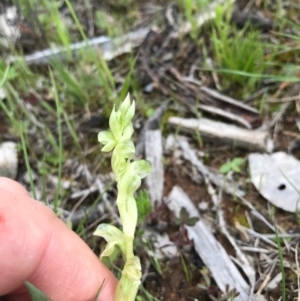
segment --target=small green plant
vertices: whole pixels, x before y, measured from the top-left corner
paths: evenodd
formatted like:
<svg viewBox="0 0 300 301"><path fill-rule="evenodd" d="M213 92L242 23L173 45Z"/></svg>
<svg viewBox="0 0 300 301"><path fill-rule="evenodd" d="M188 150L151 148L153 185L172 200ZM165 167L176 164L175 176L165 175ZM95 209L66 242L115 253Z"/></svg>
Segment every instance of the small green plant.
<svg viewBox="0 0 300 301"><path fill-rule="evenodd" d="M187 225L192 227L193 226L199 221L199 217L190 217L190 215L186 208L182 207L179 214L179 217L175 219L175 224L179 226Z"/></svg>
<svg viewBox="0 0 300 301"><path fill-rule="evenodd" d="M191 284L192 276L190 272L182 254L180 254L180 257L182 265L183 271L185 275L186 280L188 284Z"/></svg>
<svg viewBox="0 0 300 301"><path fill-rule="evenodd" d="M225 163L219 168L220 173L226 174L230 172L231 171L238 173L240 173L245 162L243 158L239 157L237 157L232 160Z"/></svg>
<svg viewBox="0 0 300 301"><path fill-rule="evenodd" d="M228 85L233 82L245 87L246 86L249 91L252 91L257 83L261 79L254 74L264 74L267 66L267 62L265 56L265 50L266 46L260 39L261 35L259 31L251 29L249 26L245 26L242 30L239 30L230 24L230 10L225 11L224 6L216 6L216 16L214 29L212 35L212 41L214 50L215 58L221 71L224 72L223 79L223 83Z"/></svg>
<svg viewBox="0 0 300 301"><path fill-rule="evenodd" d="M172 240L176 245L179 248L183 247L183 245L190 244L192 243L190 239L189 239L187 235L187 231L185 226L188 226L192 227L199 221L199 217L195 216L196 217L191 217L189 213L186 209L187 208L182 207L179 214L179 217L174 219L174 225L179 226L179 227L178 231L172 234Z"/></svg>
<svg viewBox="0 0 300 301"><path fill-rule="evenodd" d="M134 255L133 247L133 243L138 217L138 210L134 194L141 184L141 179L152 171L152 167L150 162L145 160L132 161L135 154L135 147L131 139L134 130L131 120L135 113L135 102L130 103L129 93L116 111L115 106L111 113L109 121L110 131L103 131L98 134L98 139L104 146L101 151L108 152L113 151L111 161L113 170L117 184L118 194L116 202L120 215L123 231L112 225L108 224L100 224L93 235L101 236L107 241L107 245L100 257L110 257L114 252L116 248L120 250L124 258L125 264L123 269L121 278L118 284L115 295L115 301L134 301L141 281L141 266L139 258Z"/></svg>
<svg viewBox="0 0 300 301"><path fill-rule="evenodd" d="M206 7L210 4L210 0L177 0L176 2L179 6L181 10L183 10L186 21L190 23L191 28L190 32L190 36L194 42L198 43L199 41L199 32L200 30L197 18L197 15L200 11L210 9Z"/></svg>
<svg viewBox="0 0 300 301"><path fill-rule="evenodd" d="M146 217L150 214L153 208L152 207L148 194L146 190L143 190L139 192L136 197L136 201L138 213L138 225L144 221Z"/></svg>
<svg viewBox="0 0 300 301"><path fill-rule="evenodd" d="M120 27L117 23L113 16L110 15L106 12L102 10L100 10L96 12L96 19L95 23L100 29L105 31L111 37L116 37L121 36L122 32Z"/></svg>

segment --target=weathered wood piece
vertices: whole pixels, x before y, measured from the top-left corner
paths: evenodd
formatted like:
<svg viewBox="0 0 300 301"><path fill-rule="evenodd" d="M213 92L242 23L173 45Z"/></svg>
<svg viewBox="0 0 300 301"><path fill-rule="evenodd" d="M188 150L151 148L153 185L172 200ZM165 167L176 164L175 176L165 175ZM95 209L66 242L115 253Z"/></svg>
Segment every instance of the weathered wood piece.
<svg viewBox="0 0 300 301"><path fill-rule="evenodd" d="M92 47L101 54L102 58L106 60L110 60L124 53L129 53L136 47L140 45L150 31L150 27L142 28L124 35L124 36L113 39L105 36L96 37L87 41L78 42L70 45L70 50L65 47L55 47L33 53L34 54L26 55L24 58L28 65L45 65L49 64L54 60L64 61L68 59L73 59L81 51L88 51ZM12 57L8 60L11 62L18 60L18 57ZM69 51L71 51L71 56L70 58Z"/></svg>
<svg viewBox="0 0 300 301"><path fill-rule="evenodd" d="M254 301L253 297L251 297L250 288L230 258L226 251L216 239L209 228L201 218L193 227L185 226L190 240L193 240L196 251L202 259L205 264L211 272L217 284L221 291L225 292L227 284L230 289L234 289L240 294L233 300L240 301ZM195 216L200 217L199 213L194 205L182 189L175 185L174 187L169 195L166 203L170 210L174 212L178 218L179 216L181 208L184 207L189 213L191 217Z"/></svg>
<svg viewBox="0 0 300 301"><path fill-rule="evenodd" d="M244 104L244 103L233 98L222 94L216 91L204 86L203 86L199 89L203 92L208 95L212 97L228 104L239 108L244 110L255 114L259 114L259 111L255 108L251 107L250 105Z"/></svg>
<svg viewBox="0 0 300 301"><path fill-rule="evenodd" d="M145 139L145 155L146 159L152 163L153 171L145 179L145 184L147 188L152 206L156 201L159 205L162 201L163 196L164 178L164 170L162 161L163 153L163 149L162 136L161 132L158 128L157 130L150 130L146 132Z"/></svg>
<svg viewBox="0 0 300 301"><path fill-rule="evenodd" d="M145 153L145 147L146 133L151 130L157 130L159 127L160 121L169 104L169 101L165 101L156 109L155 110L151 117L148 118L143 127L140 133L138 141L136 147L136 156L137 158L142 157L144 157Z"/></svg>
<svg viewBox="0 0 300 301"><path fill-rule="evenodd" d="M171 125L184 130L193 133L199 130L201 137L216 141L217 140L223 143L232 144L243 148L264 151L269 153L273 151L274 147L274 144L268 132L266 131L250 130L241 128L236 126L223 123L204 118L196 119L186 119L174 116L169 118L168 123Z"/></svg>
<svg viewBox="0 0 300 301"><path fill-rule="evenodd" d="M244 118L232 113L216 107L205 105L199 104L198 106L200 110L214 114L230 120L238 124L239 124L248 129L251 129L252 127L250 123Z"/></svg>

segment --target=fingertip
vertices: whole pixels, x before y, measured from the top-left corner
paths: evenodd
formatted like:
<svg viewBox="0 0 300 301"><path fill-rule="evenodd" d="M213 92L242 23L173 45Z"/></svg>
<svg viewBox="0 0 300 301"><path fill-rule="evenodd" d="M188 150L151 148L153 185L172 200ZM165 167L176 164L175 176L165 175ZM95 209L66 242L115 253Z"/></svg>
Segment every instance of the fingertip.
<svg viewBox="0 0 300 301"><path fill-rule="evenodd" d="M117 281L115 277L84 242L80 239L78 235L73 232L68 228L59 219L53 226L55 229L53 233L54 234L41 261L40 265L30 279L36 285L49 296L51 300L63 301L70 300L94 300L99 288L103 285L98 301L114 301L114 293L117 283ZM52 275L50 278L48 275Z"/></svg>
<svg viewBox="0 0 300 301"><path fill-rule="evenodd" d="M0 282L0 296L9 292L21 286L25 279L31 275L38 264L43 252L43 248L51 233L51 229L48 229L42 222L44 209L39 202L34 201L23 193L21 189L19 190L20 194L14 193L2 188L0 202L0 257L6 260L0 260L1 281ZM40 223L36 223L38 217ZM9 186L9 190L13 187Z"/></svg>
<svg viewBox="0 0 300 301"><path fill-rule="evenodd" d="M19 183L9 178L4 177L0 177L0 189L10 192L26 196L29 196L29 193L24 186L23 186Z"/></svg>
<svg viewBox="0 0 300 301"><path fill-rule="evenodd" d="M100 261L87 245L72 231L45 205L30 198L25 190L20 184L5 178L0 178L1 197L0 202L0 258L6 258L0 261L1 280L0 285L0 296L14 291L15 297L19 296L20 300L24 301L24 281L27 280L43 291L51 300L62 301L71 301L94 300L96 294L104 279L104 285L98 301L113 301L117 280L113 275Z"/></svg>

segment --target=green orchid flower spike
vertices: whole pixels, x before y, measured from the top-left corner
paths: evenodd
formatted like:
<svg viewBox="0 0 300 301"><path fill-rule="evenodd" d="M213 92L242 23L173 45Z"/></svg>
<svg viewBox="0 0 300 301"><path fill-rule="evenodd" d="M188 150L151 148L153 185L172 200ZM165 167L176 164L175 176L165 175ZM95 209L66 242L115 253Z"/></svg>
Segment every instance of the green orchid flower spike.
<svg viewBox="0 0 300 301"><path fill-rule="evenodd" d="M116 201L122 224L123 232L114 226L107 224L100 224L93 235L102 236L107 242L106 248L101 255L101 257L112 255L117 247L121 250L125 263L119 283L116 290L115 301L134 301L141 281L141 266L139 258L134 255L133 246L134 236L138 218L138 211L134 194L141 184L141 180L145 177L153 170L150 162L146 160L131 161L135 155L135 147L131 139L133 132L133 126L131 121L135 113L135 102L130 103L130 97L128 93L125 99L120 106L117 111L114 107L110 116L109 123L110 131L103 131L98 134L98 141L104 145L102 152L108 152L112 151L112 168L117 182L118 196Z"/></svg>

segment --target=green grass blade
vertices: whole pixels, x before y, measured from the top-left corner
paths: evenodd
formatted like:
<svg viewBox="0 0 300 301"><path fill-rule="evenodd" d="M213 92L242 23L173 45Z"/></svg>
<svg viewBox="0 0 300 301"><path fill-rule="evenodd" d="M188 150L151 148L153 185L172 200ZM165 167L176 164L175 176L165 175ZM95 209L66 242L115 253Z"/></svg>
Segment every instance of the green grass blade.
<svg viewBox="0 0 300 301"><path fill-rule="evenodd" d="M55 83L53 75L50 69L50 74L52 85L54 89L54 96L56 105L57 113L57 122L58 138L59 142L58 143L58 149L59 153L58 154L58 160L59 164L58 169L58 180L54 201L54 212L58 208L61 186L62 169L63 155L63 144L62 137L61 116L62 110L61 106L62 106L59 100Z"/></svg>
<svg viewBox="0 0 300 301"><path fill-rule="evenodd" d="M43 293L37 288L32 284L28 282L25 282L25 286L26 286L30 294L31 298L32 301L51 301L46 297L47 296Z"/></svg>
<svg viewBox="0 0 300 301"><path fill-rule="evenodd" d="M21 144L22 148L25 162L26 167L29 177L30 185L31 189L34 199L37 199L37 197L34 183L33 178L32 172L30 164L28 155L27 150L26 144L23 131L23 124L22 126L21 124L20 129Z"/></svg>

